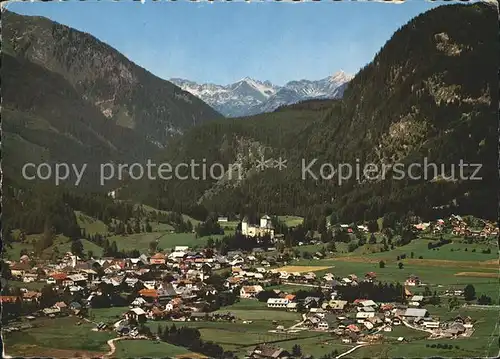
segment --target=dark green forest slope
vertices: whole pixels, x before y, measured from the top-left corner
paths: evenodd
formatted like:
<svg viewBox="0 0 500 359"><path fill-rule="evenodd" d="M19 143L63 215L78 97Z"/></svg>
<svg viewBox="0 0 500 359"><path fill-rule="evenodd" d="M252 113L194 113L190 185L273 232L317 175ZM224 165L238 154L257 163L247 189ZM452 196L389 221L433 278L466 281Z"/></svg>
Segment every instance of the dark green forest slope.
<svg viewBox="0 0 500 359"><path fill-rule="evenodd" d="M90 169L98 170L100 161L141 160L158 151L157 147L131 129L120 126L109 120L96 108L81 98L80 94L62 77L24 59L15 58L3 53L2 64L3 107L2 111L3 127L3 164L6 175L20 181L22 164L29 162L68 163L80 166L86 162L89 166L88 175L83 178L88 182L94 180L93 187L97 186L96 177L90 175Z"/></svg>
<svg viewBox="0 0 500 359"><path fill-rule="evenodd" d="M146 184L130 183L128 193L147 193L146 201L162 207L195 214L210 210L226 213L239 213L247 211L299 214L334 212L343 220L373 219L389 211L405 212L412 211L427 217L451 213L472 213L483 217L496 218L497 190L497 122L498 86L496 73L498 66L497 14L493 7L482 4L442 6L416 17L396 32L371 62L352 80L341 101L313 101L281 109L273 113L242 119L227 120L195 127L165 152L162 159L169 162L188 162L192 159L201 162L241 163L245 168L243 179L163 181ZM301 179L301 159L310 160L318 157L318 163L358 163L396 164L422 163L425 156L429 162L446 165L445 174L449 176L452 164L458 165L460 161L482 164L481 181L461 180L447 180L438 175L419 180L394 180L389 174L385 180L370 181L353 179L340 185L332 180ZM250 170L263 153L267 159L282 156L288 160L287 170L269 169L261 172ZM473 174L466 170L465 175Z"/></svg>
<svg viewBox="0 0 500 359"><path fill-rule="evenodd" d="M194 125L222 116L202 101L169 82L159 78L133 63L117 51L89 34L75 30L41 17L22 16L6 11L2 13L2 51L10 54L15 57L28 60L50 71L60 75L74 87L81 97L91 103L105 116L121 126L132 129L153 143L163 146L172 135L181 132ZM6 91L18 92L16 88L6 88Z"/></svg>
<svg viewBox="0 0 500 359"><path fill-rule="evenodd" d="M2 9L2 139L2 223L4 227L23 228L29 233L41 232L46 225L54 225L57 232L72 234L75 222L73 210L78 209L101 214L107 206L113 206L112 200L106 198L105 194L110 189L100 187L97 176L100 163L141 162L155 155L168 141L191 126L221 117L217 112L200 100L170 83L155 76L131 62L114 49L90 35L40 17L22 16ZM38 163L46 162L52 165L63 162L80 168L84 163L88 166L78 188L73 188L74 176L57 188L52 181L24 181L20 171L26 162ZM68 190L79 200L68 203Z"/></svg>
<svg viewBox="0 0 500 359"><path fill-rule="evenodd" d="M66 162L80 166L84 163L90 165L82 184L91 185L91 190L100 190L96 185L96 167L101 163L112 162L116 163L142 161L155 155L169 140L193 125L222 116L200 100L167 81L160 79L126 59L122 54L92 36L41 17L22 16L8 11L2 11L2 115L3 125L2 142L4 146L4 176L18 183L21 178L21 167L27 162Z"/></svg>

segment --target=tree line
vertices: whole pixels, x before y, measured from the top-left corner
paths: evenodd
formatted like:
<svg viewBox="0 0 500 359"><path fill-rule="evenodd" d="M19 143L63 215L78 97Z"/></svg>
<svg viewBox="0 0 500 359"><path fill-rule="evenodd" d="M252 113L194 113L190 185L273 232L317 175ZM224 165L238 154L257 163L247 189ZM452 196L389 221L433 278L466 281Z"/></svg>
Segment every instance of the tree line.
<svg viewBox="0 0 500 359"><path fill-rule="evenodd" d="M157 329L157 336L160 340L178 346L184 347L192 351L206 355L212 358L231 359L236 357L234 353L229 351L225 351L221 346L211 341L206 341L202 339L200 331L196 328L184 327L177 328L176 324L172 324L169 328L168 324L164 329L160 324Z"/></svg>

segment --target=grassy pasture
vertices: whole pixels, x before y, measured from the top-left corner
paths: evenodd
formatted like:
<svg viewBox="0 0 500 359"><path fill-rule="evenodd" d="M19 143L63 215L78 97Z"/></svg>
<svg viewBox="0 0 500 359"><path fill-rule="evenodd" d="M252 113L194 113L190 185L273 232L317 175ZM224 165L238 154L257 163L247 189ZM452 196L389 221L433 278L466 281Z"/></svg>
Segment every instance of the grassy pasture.
<svg viewBox="0 0 500 359"><path fill-rule="evenodd" d="M304 219L301 217L288 215L284 215L282 216L278 216L278 219L283 222L289 227L294 227L299 225L302 224Z"/></svg>
<svg viewBox="0 0 500 359"><path fill-rule="evenodd" d="M82 321L80 325L76 324L81 321L73 316L53 319L41 318L30 323L36 327L19 332L4 333L3 338L5 343L6 353L10 355L24 355L29 356L30 353L37 350L41 353L50 353L51 350L58 350L94 352L94 356L100 352L107 352L109 348L105 342L114 337L114 333L108 332L95 332L91 330L95 325Z"/></svg>
<svg viewBox="0 0 500 359"><path fill-rule="evenodd" d="M187 349L164 342L147 340L122 340L115 343L116 347L115 358L139 358L144 357L157 358L174 357L186 355L190 353Z"/></svg>
<svg viewBox="0 0 500 359"><path fill-rule="evenodd" d="M106 224L99 220L87 215L80 211L74 211L79 227L84 229L87 234L93 235L98 233L103 235L108 233Z"/></svg>

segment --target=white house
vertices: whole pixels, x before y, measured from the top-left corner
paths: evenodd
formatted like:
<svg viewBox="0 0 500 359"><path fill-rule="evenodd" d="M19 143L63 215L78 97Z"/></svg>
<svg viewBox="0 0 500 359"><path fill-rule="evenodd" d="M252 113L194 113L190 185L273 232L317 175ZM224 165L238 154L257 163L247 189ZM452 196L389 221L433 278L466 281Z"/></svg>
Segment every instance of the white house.
<svg viewBox="0 0 500 359"><path fill-rule="evenodd" d="M288 273L288 272L283 271L281 272L280 273L280 279L287 279L291 276L293 276L293 274L292 273Z"/></svg>
<svg viewBox="0 0 500 359"><path fill-rule="evenodd" d="M150 281L144 281L143 284L146 289L155 289L156 287L156 281L152 280Z"/></svg>
<svg viewBox="0 0 500 359"><path fill-rule="evenodd" d="M267 307L270 308L287 308L287 305L291 302L287 299L283 298L269 298L267 302Z"/></svg>
<svg viewBox="0 0 500 359"><path fill-rule="evenodd" d="M239 257L237 258L236 258L229 262L230 265L233 266L238 266L244 264L244 259Z"/></svg>
<svg viewBox="0 0 500 359"><path fill-rule="evenodd" d="M263 287L259 285L255 285L251 286L243 286L240 290L240 297L243 298L253 298L259 293L263 291Z"/></svg>
<svg viewBox="0 0 500 359"><path fill-rule="evenodd" d="M181 259L186 256L186 253L183 251L175 251L171 253L168 256L169 259L176 260Z"/></svg>
<svg viewBox="0 0 500 359"><path fill-rule="evenodd" d="M189 250L189 246L175 246L174 248L174 252L187 252Z"/></svg>
<svg viewBox="0 0 500 359"><path fill-rule="evenodd" d="M321 320L323 321L321 321L317 324L317 328L320 330L329 330L329 325L327 321Z"/></svg>
<svg viewBox="0 0 500 359"><path fill-rule="evenodd" d="M27 283L34 282L35 282L37 278L37 274L29 273L25 273L23 277L23 282Z"/></svg>
<svg viewBox="0 0 500 359"><path fill-rule="evenodd" d="M428 318L430 319L424 319L423 325L428 329L435 329L439 328L440 324L441 323L437 320L432 319Z"/></svg>
<svg viewBox="0 0 500 359"><path fill-rule="evenodd" d="M141 297L137 297L131 304L132 306L139 307L145 304L146 302L146 300L145 299Z"/></svg>
<svg viewBox="0 0 500 359"><path fill-rule="evenodd" d="M363 324L366 328L366 329L370 330L373 329L374 325L370 322L368 321L364 321Z"/></svg>
<svg viewBox="0 0 500 359"><path fill-rule="evenodd" d="M368 232L368 227L364 225L359 225L358 224L357 229L364 232Z"/></svg>
<svg viewBox="0 0 500 359"><path fill-rule="evenodd" d="M124 279L125 283L131 287L134 287L135 285L139 280L138 278L129 277Z"/></svg>
<svg viewBox="0 0 500 359"><path fill-rule="evenodd" d="M132 318L138 321L145 320L146 318L146 313L143 309L139 308L132 308L131 310L126 313L125 314L127 319L132 319Z"/></svg>
<svg viewBox="0 0 500 359"><path fill-rule="evenodd" d="M405 286L418 286L422 283L421 282L418 276L411 275L405 282Z"/></svg>
<svg viewBox="0 0 500 359"><path fill-rule="evenodd" d="M358 305L365 308L368 307L377 307L377 303L372 300L362 300L364 301L360 301Z"/></svg>
<svg viewBox="0 0 500 359"><path fill-rule="evenodd" d="M69 278L73 283L81 285L86 285L87 281L87 278L82 274L74 274L68 276L68 280Z"/></svg>
<svg viewBox="0 0 500 359"><path fill-rule="evenodd" d="M423 301L423 296L419 295L414 295L409 301L409 306L418 307L420 306L422 301Z"/></svg>
<svg viewBox="0 0 500 359"><path fill-rule="evenodd" d="M333 273L326 273L323 277L324 280L327 281L331 281L335 279L335 277Z"/></svg>
<svg viewBox="0 0 500 359"><path fill-rule="evenodd" d="M370 312L360 311L356 313L356 319L358 323L364 323L365 321L365 319L374 317L375 316L375 312Z"/></svg>

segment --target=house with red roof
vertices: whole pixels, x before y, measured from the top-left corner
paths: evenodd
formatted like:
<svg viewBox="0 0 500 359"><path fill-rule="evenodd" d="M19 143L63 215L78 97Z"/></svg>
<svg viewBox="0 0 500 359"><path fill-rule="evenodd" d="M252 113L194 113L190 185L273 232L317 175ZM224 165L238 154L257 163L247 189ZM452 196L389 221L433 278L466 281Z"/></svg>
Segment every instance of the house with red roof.
<svg viewBox="0 0 500 359"><path fill-rule="evenodd" d="M15 296L0 296L0 303L15 303L19 297Z"/></svg>
<svg viewBox="0 0 500 359"><path fill-rule="evenodd" d="M165 264L165 255L161 253L157 253L151 257L150 260L150 264L153 265L160 265Z"/></svg>
<svg viewBox="0 0 500 359"><path fill-rule="evenodd" d="M155 289L143 289L138 292L140 296L146 299L153 299L153 300L158 298L158 291Z"/></svg>
<svg viewBox="0 0 500 359"><path fill-rule="evenodd" d="M49 275L47 279L47 284L51 284L62 285L65 280L67 280L67 275L64 273L54 273L50 275Z"/></svg>

